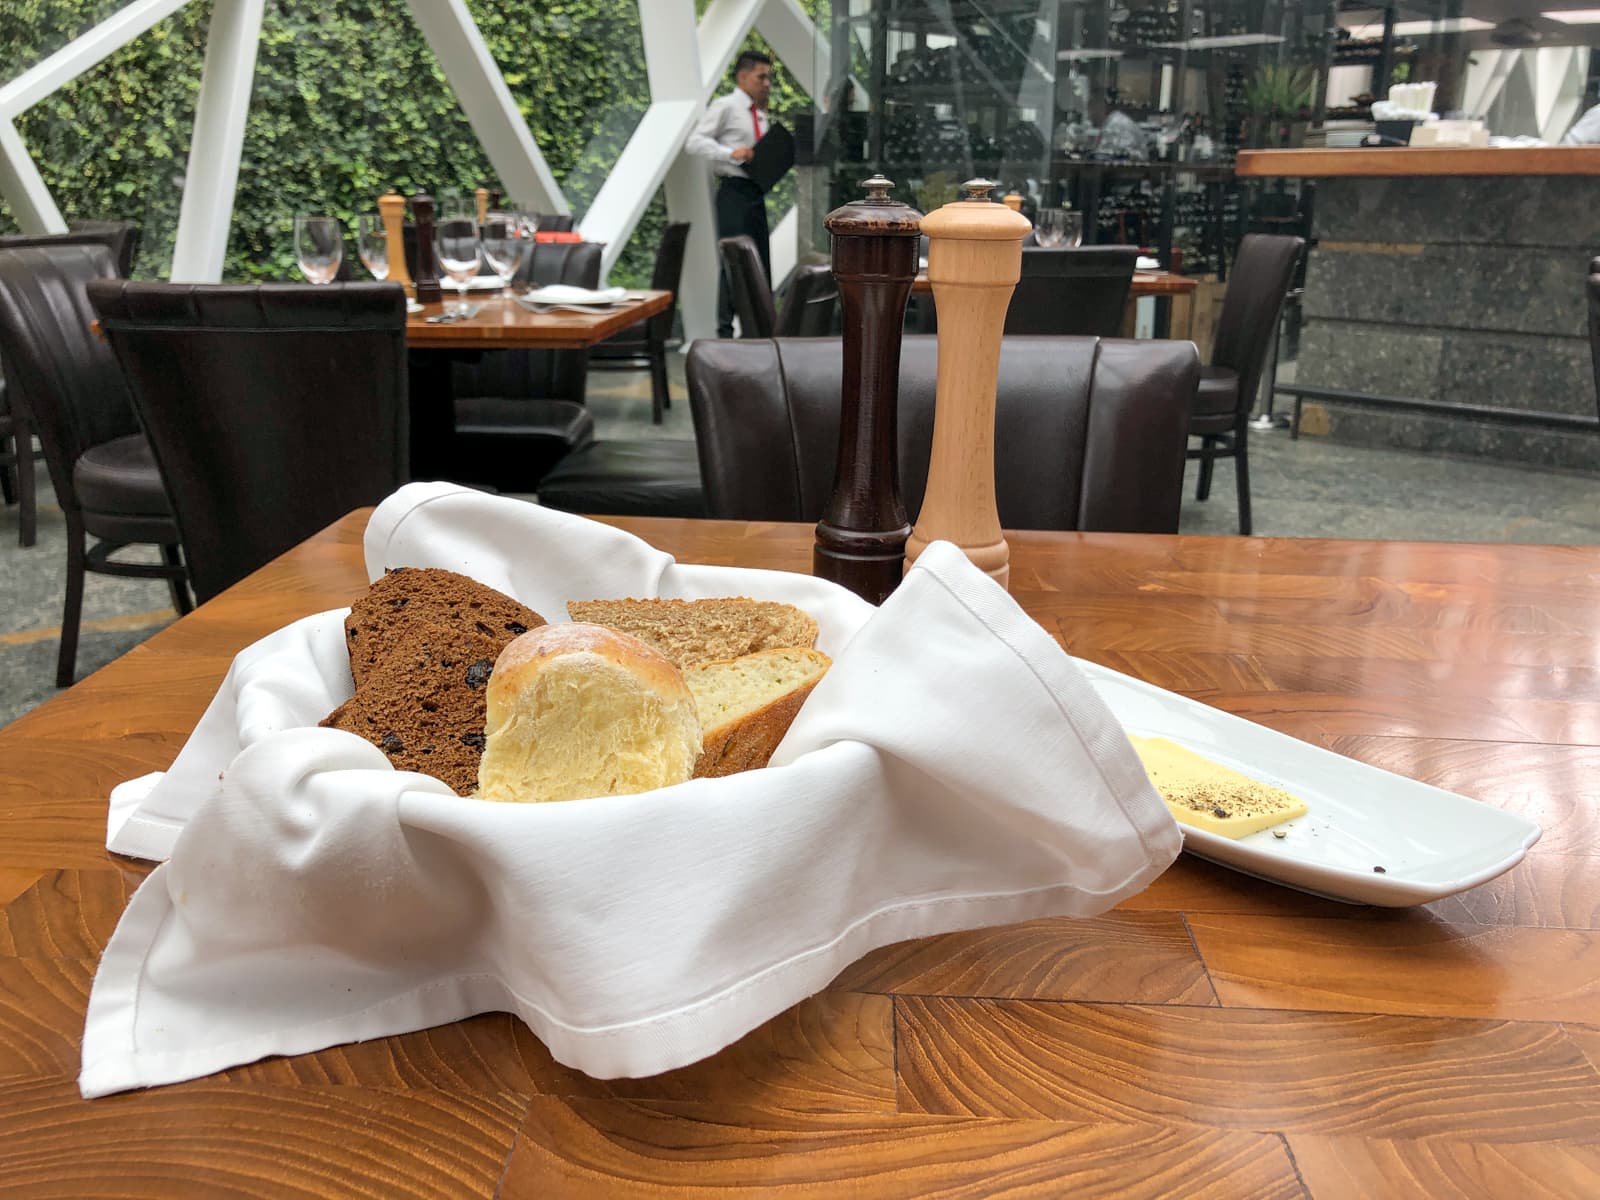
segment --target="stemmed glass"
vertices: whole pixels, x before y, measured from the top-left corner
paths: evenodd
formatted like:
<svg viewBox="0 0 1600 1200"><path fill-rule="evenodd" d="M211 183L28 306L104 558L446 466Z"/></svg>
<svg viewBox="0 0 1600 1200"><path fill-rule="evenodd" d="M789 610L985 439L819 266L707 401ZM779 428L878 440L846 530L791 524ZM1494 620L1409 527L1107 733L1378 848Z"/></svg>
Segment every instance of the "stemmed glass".
<svg viewBox="0 0 1600 1200"><path fill-rule="evenodd" d="M481 247L486 264L510 287L531 252L534 240L534 219L515 205L498 211L488 212L481 228Z"/></svg>
<svg viewBox="0 0 1600 1200"><path fill-rule="evenodd" d="M357 247L361 261L376 281L385 281L389 276L387 233L380 216L375 214L361 214L358 219Z"/></svg>
<svg viewBox="0 0 1600 1200"><path fill-rule="evenodd" d="M450 217L437 222L435 234L436 249L441 266L463 297L468 282L478 274L482 261L478 222L468 217ZM455 316L464 316L471 310L462 297L450 311Z"/></svg>
<svg viewBox="0 0 1600 1200"><path fill-rule="evenodd" d="M297 261L300 269L311 284L327 284L336 278L343 259L343 232L337 219L328 216L301 214L295 217L295 245Z"/></svg>
<svg viewBox="0 0 1600 1200"><path fill-rule="evenodd" d="M1082 243L1082 214L1059 208L1047 208L1040 211L1035 231L1035 239L1038 245L1045 248L1076 247Z"/></svg>

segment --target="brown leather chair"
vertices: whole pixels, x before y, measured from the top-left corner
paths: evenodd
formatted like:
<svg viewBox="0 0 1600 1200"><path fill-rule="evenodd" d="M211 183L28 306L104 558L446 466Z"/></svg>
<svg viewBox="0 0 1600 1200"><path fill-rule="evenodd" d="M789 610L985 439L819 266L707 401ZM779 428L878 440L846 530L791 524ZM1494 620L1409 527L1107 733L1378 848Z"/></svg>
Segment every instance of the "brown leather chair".
<svg viewBox="0 0 1600 1200"><path fill-rule="evenodd" d="M14 398L8 395L0 363L0 491L6 505L18 504L19 544L26 548L35 544L37 525L36 511L35 454L32 448L34 430L19 396ZM138 227L128 222L106 221L75 222L68 233L36 235L21 234L0 236L0 249L16 249L34 246L103 244L112 251L118 275L127 278L138 246Z"/></svg>
<svg viewBox="0 0 1600 1200"><path fill-rule="evenodd" d="M191 608L179 551L180 534L149 445L141 431L128 388L112 350L91 331L95 315L87 296L90 283L115 280L117 268L112 251L102 244L63 244L0 250L0 345L14 402L23 404L40 438L49 475L67 527L67 571L56 685L69 686L74 680L85 572L168 580L179 613ZM163 564L117 562L110 555L131 544L155 544L161 548Z"/></svg>
<svg viewBox="0 0 1600 1200"><path fill-rule="evenodd" d="M531 491L554 463L594 441L594 419L585 407L588 353L583 350L496 350L458 356L451 370L455 417L455 436L446 473L450 478L512 491ZM514 280L518 290L559 283L592 288L599 284L603 247L600 243L538 243Z"/></svg>
<svg viewBox="0 0 1600 1200"><path fill-rule="evenodd" d="M1200 460L1197 500L1208 499L1214 463L1219 458L1233 457L1235 463L1240 534L1250 535L1252 527L1248 466L1248 421L1270 350L1277 335L1279 318L1304 241L1296 236L1250 234L1241 239L1214 337L1210 364L1203 368L1189 433L1201 438L1201 447L1189 451L1189 458Z"/></svg>
<svg viewBox="0 0 1600 1200"><path fill-rule="evenodd" d="M409 459L404 290L393 283L226 285L158 284L106 280L90 284L89 298L122 368L172 502L197 596L203 602L353 509L380 501L407 479Z"/></svg>
<svg viewBox="0 0 1600 1200"><path fill-rule="evenodd" d="M1600 257L1596 257L1589 265L1589 276L1587 282L1589 317L1589 332L1595 376L1597 409L1597 416L1600 416Z"/></svg>
<svg viewBox="0 0 1600 1200"><path fill-rule="evenodd" d="M624 369L645 366L650 372L652 388L652 422L660 425L671 402L667 370L667 344L673 336L686 244L691 225L685 221L667 225L658 248L650 286L652 290L673 292L673 303L661 313L630 326L589 350L589 366L604 369Z"/></svg>
<svg viewBox="0 0 1600 1200"><path fill-rule="evenodd" d="M1187 423L1199 376L1198 354L1190 342L1049 337L1004 338L998 377L995 457L997 498L1001 522L1007 528L1176 532L1181 502ZM688 379L708 517L806 522L818 519L832 491L838 450L842 349L838 338L752 341L697 340L688 357ZM925 489L933 428L937 339L914 335L903 342L900 371L898 468L907 514L916 515Z"/></svg>
<svg viewBox="0 0 1600 1200"><path fill-rule="evenodd" d="M828 266L814 264L797 267L791 278L777 317L775 337L825 337L834 333L833 318L840 298L837 282Z"/></svg>

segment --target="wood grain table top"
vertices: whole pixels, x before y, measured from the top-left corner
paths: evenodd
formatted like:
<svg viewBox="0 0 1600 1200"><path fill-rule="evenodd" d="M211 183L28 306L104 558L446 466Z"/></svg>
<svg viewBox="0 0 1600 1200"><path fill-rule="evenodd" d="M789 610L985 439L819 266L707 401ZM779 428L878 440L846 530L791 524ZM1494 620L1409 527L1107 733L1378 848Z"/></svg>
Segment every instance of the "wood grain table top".
<svg viewBox="0 0 1600 1200"><path fill-rule="evenodd" d="M347 603L363 589L360 512L346 518L0 733L0 1192L7 1196L641 1197L645 1196L1442 1197L1600 1196L1600 550L1589 548L1030 533L1010 534L1014 596L1074 653L1354 757L1536 818L1545 834L1522 865L1489 884L1419 909L1374 910L1313 898L1184 856L1145 892L1096 920L1049 919L886 947L855 963L827 988L706 1061L653 1079L596 1081L559 1065L517 1020L497 1013L426 1031L245 1066L186 1084L83 1102L75 1088L82 1020L98 957L130 894L151 867L104 851L107 793L116 782L169 765L239 649L294 618ZM684 561L807 571L814 537L808 525L614 519Z"/></svg>
<svg viewBox="0 0 1600 1200"><path fill-rule="evenodd" d="M1241 177L1396 177L1413 176L1600 176L1600 146L1557 146L1501 148L1436 147L1326 148L1239 151L1235 171Z"/></svg>
<svg viewBox="0 0 1600 1200"><path fill-rule="evenodd" d="M1171 296L1192 294L1198 287L1198 279L1166 271L1135 271L1128 297L1133 300L1146 296ZM932 285L925 271L915 277L912 290L914 294L932 294Z"/></svg>
<svg viewBox="0 0 1600 1200"><path fill-rule="evenodd" d="M568 311L537 313L522 307L507 293L468 294L468 302L482 306L472 319L442 323L429 323L427 318L438 315L457 301L454 293L447 291L445 304L423 305L423 311L407 316L406 341L409 348L473 349L580 349L590 347L635 323L667 309L673 300L671 291L629 291L630 305L613 311L593 313Z"/></svg>

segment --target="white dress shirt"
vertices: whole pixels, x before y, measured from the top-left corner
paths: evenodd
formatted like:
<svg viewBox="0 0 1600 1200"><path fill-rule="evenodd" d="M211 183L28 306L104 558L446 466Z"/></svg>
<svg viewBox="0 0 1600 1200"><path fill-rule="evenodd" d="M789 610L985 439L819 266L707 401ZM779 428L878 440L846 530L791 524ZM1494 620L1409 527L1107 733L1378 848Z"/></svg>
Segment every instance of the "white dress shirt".
<svg viewBox="0 0 1600 1200"><path fill-rule="evenodd" d="M758 121L762 136L768 131L769 121L766 111L758 109L752 122L753 99L737 87L733 92L712 102L687 139L685 147L690 153L710 161L714 174L720 177L747 177L743 166L733 161L732 151L740 147L753 148L757 140L756 129Z"/></svg>
<svg viewBox="0 0 1600 1200"><path fill-rule="evenodd" d="M1561 141L1565 145L1587 145L1600 144L1600 105L1594 105L1568 131Z"/></svg>

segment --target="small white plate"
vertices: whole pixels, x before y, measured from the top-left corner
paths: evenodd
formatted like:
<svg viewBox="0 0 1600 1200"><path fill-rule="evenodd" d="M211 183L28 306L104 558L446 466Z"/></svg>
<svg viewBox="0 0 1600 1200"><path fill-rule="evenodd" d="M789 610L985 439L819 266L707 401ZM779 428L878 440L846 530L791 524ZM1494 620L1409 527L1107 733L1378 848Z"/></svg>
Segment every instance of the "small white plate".
<svg viewBox="0 0 1600 1200"><path fill-rule="evenodd" d="M1517 865L1543 832L1539 825L1525 817L1357 761L1087 661L1075 660L1129 734L1165 737L1236 770L1299 796L1310 807L1307 815L1281 826L1286 836L1277 839L1269 829L1237 840L1181 825L1187 851L1238 871L1326 897L1353 903L1397 907L1421 904L1480 885Z"/></svg>

